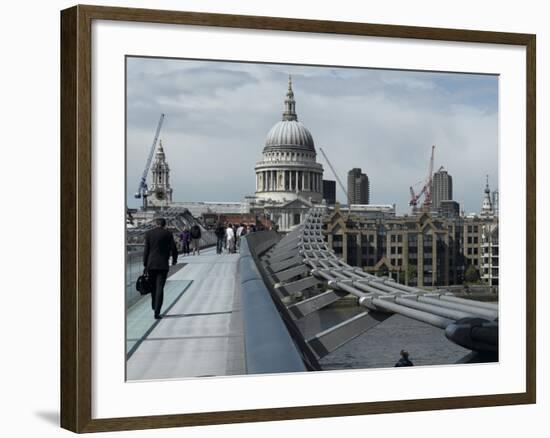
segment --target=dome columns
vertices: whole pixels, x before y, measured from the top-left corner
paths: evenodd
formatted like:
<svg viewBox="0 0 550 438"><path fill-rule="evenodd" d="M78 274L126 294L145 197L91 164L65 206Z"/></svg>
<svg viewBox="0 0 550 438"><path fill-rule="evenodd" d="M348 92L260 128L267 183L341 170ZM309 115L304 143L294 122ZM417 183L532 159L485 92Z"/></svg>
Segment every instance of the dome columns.
<svg viewBox="0 0 550 438"><path fill-rule="evenodd" d="M286 192L295 193L306 192L321 193L321 189L322 173L312 171L309 169L267 169L263 170L258 170L256 176L256 192Z"/></svg>

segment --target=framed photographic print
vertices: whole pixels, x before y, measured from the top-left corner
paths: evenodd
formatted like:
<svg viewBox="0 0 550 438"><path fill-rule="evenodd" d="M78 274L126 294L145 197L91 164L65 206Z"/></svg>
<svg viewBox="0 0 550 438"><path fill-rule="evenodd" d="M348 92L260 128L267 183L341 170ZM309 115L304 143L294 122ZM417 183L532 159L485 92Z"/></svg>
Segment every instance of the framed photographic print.
<svg viewBox="0 0 550 438"><path fill-rule="evenodd" d="M61 12L61 210L61 426L76 432L137 429L535 403L535 35L524 34L90 6L76 6Z"/></svg>

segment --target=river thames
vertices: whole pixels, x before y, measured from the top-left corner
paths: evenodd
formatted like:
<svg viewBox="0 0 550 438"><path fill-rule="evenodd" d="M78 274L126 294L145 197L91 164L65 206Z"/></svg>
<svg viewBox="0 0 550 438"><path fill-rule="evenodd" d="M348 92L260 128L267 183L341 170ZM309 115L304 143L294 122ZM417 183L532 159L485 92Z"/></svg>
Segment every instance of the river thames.
<svg viewBox="0 0 550 438"><path fill-rule="evenodd" d="M443 330L399 315L393 315L384 321L321 359L320 364L324 370L375 368L382 368L393 367L398 360L402 349L407 350L414 365L439 365L454 364L462 360L472 352L453 343L446 338ZM308 316L300 326L307 337L318 331L323 330L352 316L363 311L365 309L351 305L331 307Z"/></svg>

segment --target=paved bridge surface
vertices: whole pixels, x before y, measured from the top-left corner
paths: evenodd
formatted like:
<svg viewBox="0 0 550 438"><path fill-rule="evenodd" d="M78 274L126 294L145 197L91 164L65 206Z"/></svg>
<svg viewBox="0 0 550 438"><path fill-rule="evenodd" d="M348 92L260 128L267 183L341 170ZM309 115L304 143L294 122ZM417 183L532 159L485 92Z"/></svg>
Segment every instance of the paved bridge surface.
<svg viewBox="0 0 550 438"><path fill-rule="evenodd" d="M162 379L202 376L245 374L244 359L244 343L239 294L236 287L238 254L217 255L214 248L202 250L200 255L180 257L179 261L186 265L169 277L165 289L165 301L163 307L163 318L155 322L150 305L150 296L145 296L139 303L128 310L127 337L128 341L127 352L127 380Z"/></svg>

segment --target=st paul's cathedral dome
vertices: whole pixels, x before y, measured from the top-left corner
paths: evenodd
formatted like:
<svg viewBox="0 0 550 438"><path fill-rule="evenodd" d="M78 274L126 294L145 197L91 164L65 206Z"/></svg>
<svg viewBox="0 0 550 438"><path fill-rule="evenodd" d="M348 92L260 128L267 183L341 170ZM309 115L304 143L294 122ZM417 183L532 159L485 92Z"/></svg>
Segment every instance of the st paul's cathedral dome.
<svg viewBox="0 0 550 438"><path fill-rule="evenodd" d="M263 158L256 166L256 197L277 202L290 201L300 196L305 199L310 199L315 202L320 202L322 198L322 180L323 168L316 160L316 152L312 134L298 119L291 78L289 77L288 89L285 101L285 109L281 120L274 125L268 133L263 151Z"/></svg>

